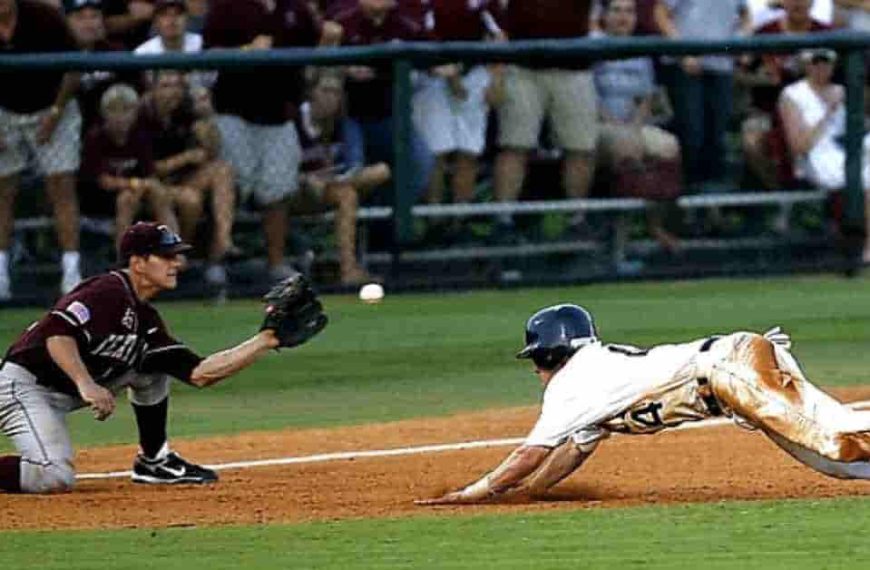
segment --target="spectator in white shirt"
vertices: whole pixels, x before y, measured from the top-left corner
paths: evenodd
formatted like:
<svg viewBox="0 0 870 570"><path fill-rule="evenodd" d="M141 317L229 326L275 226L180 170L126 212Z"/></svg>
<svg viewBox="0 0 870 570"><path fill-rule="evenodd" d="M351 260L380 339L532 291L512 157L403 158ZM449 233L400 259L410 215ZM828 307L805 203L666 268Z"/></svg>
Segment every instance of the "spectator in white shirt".
<svg viewBox="0 0 870 570"><path fill-rule="evenodd" d="M203 50L203 39L200 34L187 31L187 9L184 0L157 0L154 10L153 27L157 35L135 48L134 53L138 55L155 55L169 52L196 53ZM215 72L193 72L188 75L188 81L191 86L201 86L209 88L215 83ZM145 77L149 84L153 83L153 73L149 72Z"/></svg>

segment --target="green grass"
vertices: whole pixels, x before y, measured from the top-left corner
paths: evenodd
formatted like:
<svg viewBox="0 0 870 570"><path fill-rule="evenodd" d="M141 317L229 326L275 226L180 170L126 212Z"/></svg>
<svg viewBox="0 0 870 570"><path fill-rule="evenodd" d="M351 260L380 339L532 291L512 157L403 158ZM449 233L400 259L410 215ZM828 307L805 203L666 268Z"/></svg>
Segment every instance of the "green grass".
<svg viewBox="0 0 870 570"><path fill-rule="evenodd" d="M254 526L187 529L3 533L0 548L4 568L51 570L110 568L211 569L255 569L440 568L557 569L573 568L610 570L622 568L680 570L713 569L806 570L867 568L870 557L870 498L836 500L713 504L625 509L581 510L529 515L482 515L440 518L429 515L397 520L328 522L285 526Z"/></svg>
<svg viewBox="0 0 870 570"><path fill-rule="evenodd" d="M795 337L795 350L813 380L822 385L868 384L870 362L870 288L866 279L844 280L832 276L760 280L719 280L420 295L392 295L381 305L367 306L350 297L327 297L324 302L333 322L318 339L299 349L270 356L238 376L208 390L197 391L177 383L173 394L172 434L190 437L254 430L364 423L512 405L535 404L539 397L537 382L512 356L522 342L523 323L533 310L560 301L581 302L594 312L604 340L642 344L679 341L735 329L762 330L777 323L785 326ZM258 327L260 306L254 301L245 301L218 307L187 303L166 303L158 305L176 335L201 352L216 350L243 339ZM104 423L94 422L87 413L75 413L69 418L74 439L78 446L135 441L135 429L127 406L120 406L117 416ZM41 312L33 310L0 311L0 344L5 345Z"/></svg>

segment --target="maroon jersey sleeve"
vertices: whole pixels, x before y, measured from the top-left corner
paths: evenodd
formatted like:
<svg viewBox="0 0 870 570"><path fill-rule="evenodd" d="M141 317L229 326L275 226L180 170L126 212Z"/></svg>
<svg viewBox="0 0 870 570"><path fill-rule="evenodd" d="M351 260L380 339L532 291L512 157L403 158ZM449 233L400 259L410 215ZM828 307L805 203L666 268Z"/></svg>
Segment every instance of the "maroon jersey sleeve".
<svg viewBox="0 0 870 570"><path fill-rule="evenodd" d="M268 16L263 5L259 1L243 0L214 0L211 5L206 17L203 32L204 45L208 48L220 47L231 48L239 47L252 41L257 35L270 33L268 22Z"/></svg>
<svg viewBox="0 0 870 570"><path fill-rule="evenodd" d="M172 336L159 314L151 307L143 316L145 347L141 363L138 368L140 372L149 373L162 373L170 375L185 382L189 382L192 372L203 359L181 342Z"/></svg>

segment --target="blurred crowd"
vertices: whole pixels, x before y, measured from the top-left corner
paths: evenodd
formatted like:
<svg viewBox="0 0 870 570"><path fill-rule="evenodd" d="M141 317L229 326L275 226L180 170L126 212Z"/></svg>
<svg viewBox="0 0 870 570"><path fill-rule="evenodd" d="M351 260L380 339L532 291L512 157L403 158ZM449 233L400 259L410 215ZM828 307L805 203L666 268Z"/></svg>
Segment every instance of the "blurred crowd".
<svg viewBox="0 0 870 570"><path fill-rule="evenodd" d="M333 210L341 282L352 285L372 279L357 259L357 206L388 203L393 157L392 65L386 62L337 68L236 68L213 71L85 72L3 72L0 91L0 301L12 297L9 252L19 174L31 168L44 178L45 193L54 213L62 266L61 290L66 293L80 281L79 215L114 219L116 236L139 217L159 220L200 245L209 284L226 284L225 260L238 252L233 240L234 219L239 207L260 211L268 268L273 277L285 276L289 212ZM590 195L648 197L647 228L664 249L678 250L680 241L664 224L668 205L681 194L734 188L728 170L729 140L736 140L752 184L771 190L811 186L837 191L845 186L844 90L838 79L837 53L830 50L756 56L648 57L596 62L547 57L514 65L447 64L414 71L411 137L406 150L411 155L413 200L428 203L476 201L484 177L495 201L512 201L536 194L526 172L544 162L560 171L561 195L579 199ZM715 40L758 34L807 34L841 27L870 30L870 2L863 0L783 0L765 3L737 0L68 0L0 0L0 53L129 51L142 55L209 50L265 50L282 47L358 46L397 41L481 41L646 35ZM493 239L509 242L518 235L512 215L503 214L494 222ZM583 211L564 223L565 236L578 239L593 235ZM468 222L456 221L433 228L455 240L468 239ZM870 190L870 161L865 161L864 186Z"/></svg>

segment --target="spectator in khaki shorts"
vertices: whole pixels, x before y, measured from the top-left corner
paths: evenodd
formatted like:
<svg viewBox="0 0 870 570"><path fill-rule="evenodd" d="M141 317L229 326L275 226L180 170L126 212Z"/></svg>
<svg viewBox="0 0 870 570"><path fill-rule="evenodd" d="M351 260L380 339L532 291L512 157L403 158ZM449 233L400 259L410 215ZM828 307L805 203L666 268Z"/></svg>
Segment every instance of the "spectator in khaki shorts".
<svg viewBox="0 0 870 570"><path fill-rule="evenodd" d="M543 121L546 117L557 138L556 142L565 152L563 179L566 193L569 198L587 197L594 169L594 154L597 142L598 124L596 94L587 62L550 60L528 67L510 66L505 74L504 97L499 109L499 131L498 142L501 149L495 164L495 194L498 201L515 201L523 188L528 152L537 147ZM592 0L524 0L510 2L505 13L505 30L510 40L550 38L573 38L587 36ZM503 235L513 232L512 218L506 216L500 219L498 232ZM585 223L581 212L571 220L572 230L582 230Z"/></svg>
<svg viewBox="0 0 870 570"><path fill-rule="evenodd" d="M82 183L82 200L94 203L93 210L101 204L115 204L116 236L118 240L134 220L142 201L147 201L155 220L174 228L176 224L167 190L156 178L152 150L152 140L148 133L136 125L140 98L133 88L125 84L115 84L102 95L100 107L103 122L91 129L86 137L84 148L81 173Z"/></svg>
<svg viewBox="0 0 870 570"><path fill-rule="evenodd" d="M220 135L210 117L197 118L185 75L176 70L159 70L154 76L154 87L139 111L139 125L152 135L155 171L162 184L168 187L178 214L180 233L185 242L194 243L197 227L200 222L206 195L211 194L211 207L214 220L212 238L208 252L208 266L205 273L206 281L214 285L226 284L226 272L222 261L231 244L235 204L235 190L232 170L228 163L220 159Z"/></svg>
<svg viewBox="0 0 870 570"><path fill-rule="evenodd" d="M74 96L79 80L78 73L46 72L4 72L0 84L0 302L11 298L8 251L13 227L13 215L19 175L27 166L29 156L33 156L39 173L45 175L45 191L53 207L59 245L62 252L62 268L61 291L67 293L81 280L79 261L79 213L75 190L75 174L79 166L81 117ZM76 51L77 46L57 8L32 0L0 0L0 52L11 53Z"/></svg>

